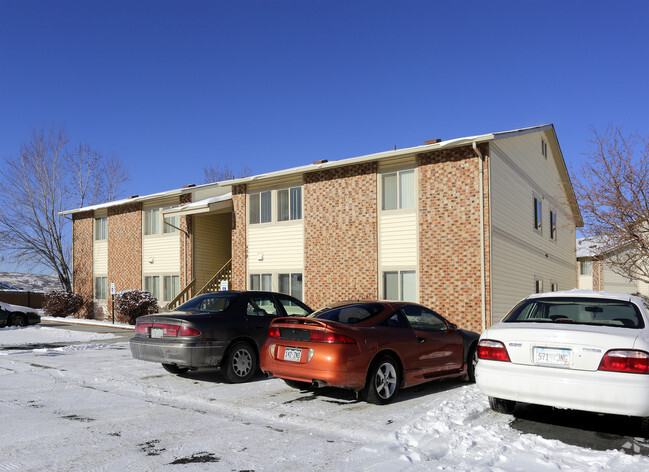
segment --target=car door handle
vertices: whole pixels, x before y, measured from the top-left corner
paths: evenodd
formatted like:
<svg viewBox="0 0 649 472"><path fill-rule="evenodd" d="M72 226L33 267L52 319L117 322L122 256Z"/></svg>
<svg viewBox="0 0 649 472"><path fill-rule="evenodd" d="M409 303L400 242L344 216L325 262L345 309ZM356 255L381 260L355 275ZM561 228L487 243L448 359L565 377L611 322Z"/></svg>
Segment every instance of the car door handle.
<svg viewBox="0 0 649 472"><path fill-rule="evenodd" d="M421 337L418 337L417 339L418 343L425 343L426 341L426 339Z"/></svg>

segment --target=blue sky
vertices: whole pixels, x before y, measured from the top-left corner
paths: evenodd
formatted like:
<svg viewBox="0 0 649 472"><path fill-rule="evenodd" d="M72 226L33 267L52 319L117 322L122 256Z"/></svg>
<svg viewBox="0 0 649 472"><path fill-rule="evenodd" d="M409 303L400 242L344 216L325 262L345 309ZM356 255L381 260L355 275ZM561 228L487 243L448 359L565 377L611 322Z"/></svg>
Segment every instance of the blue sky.
<svg viewBox="0 0 649 472"><path fill-rule="evenodd" d="M16 155L34 127L65 125L74 143L84 141L103 153L119 155L128 166L132 179L124 195L142 195L202 182L205 165L229 164L235 171L245 165L258 174L305 164L321 159L339 159L421 144L428 139L445 139L553 123L569 167L577 167L588 147L591 125L601 129L610 123L648 135L649 85L649 1L444 1L111 1L95 0L73 1L3 0L0 4L0 161Z"/></svg>

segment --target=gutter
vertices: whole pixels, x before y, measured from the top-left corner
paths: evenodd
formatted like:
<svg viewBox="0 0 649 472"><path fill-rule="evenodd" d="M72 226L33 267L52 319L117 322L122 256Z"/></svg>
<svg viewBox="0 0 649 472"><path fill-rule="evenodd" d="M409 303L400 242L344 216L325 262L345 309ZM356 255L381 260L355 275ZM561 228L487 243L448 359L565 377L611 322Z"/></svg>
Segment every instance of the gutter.
<svg viewBox="0 0 649 472"><path fill-rule="evenodd" d="M485 251L484 206L484 157L478 148L477 141L473 141L472 144L473 149L478 158L479 166L479 183L480 205L480 256L481 278L480 286L481 292L481 309L482 331L484 332L486 328L486 289L485 266L485 260L486 256Z"/></svg>

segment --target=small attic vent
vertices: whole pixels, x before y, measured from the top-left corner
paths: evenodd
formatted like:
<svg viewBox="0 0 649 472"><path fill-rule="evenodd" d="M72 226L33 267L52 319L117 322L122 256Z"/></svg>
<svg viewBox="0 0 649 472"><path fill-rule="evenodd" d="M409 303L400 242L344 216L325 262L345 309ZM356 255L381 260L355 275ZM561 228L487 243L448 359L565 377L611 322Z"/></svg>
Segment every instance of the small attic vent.
<svg viewBox="0 0 649 472"><path fill-rule="evenodd" d="M183 189L186 188L191 188L196 186L196 184L190 184L186 185L182 187Z"/></svg>
<svg viewBox="0 0 649 472"><path fill-rule="evenodd" d="M317 165L326 163L329 161L326 159L322 159L324 160L320 160L313 162L313 165Z"/></svg>
<svg viewBox="0 0 649 472"><path fill-rule="evenodd" d="M138 195L133 195L128 197L126 198L128 199L132 199L137 198L140 196Z"/></svg>
<svg viewBox="0 0 649 472"><path fill-rule="evenodd" d="M435 144L443 141L441 140L443 139L439 139L439 138L437 139L429 140L425 141L425 145Z"/></svg>

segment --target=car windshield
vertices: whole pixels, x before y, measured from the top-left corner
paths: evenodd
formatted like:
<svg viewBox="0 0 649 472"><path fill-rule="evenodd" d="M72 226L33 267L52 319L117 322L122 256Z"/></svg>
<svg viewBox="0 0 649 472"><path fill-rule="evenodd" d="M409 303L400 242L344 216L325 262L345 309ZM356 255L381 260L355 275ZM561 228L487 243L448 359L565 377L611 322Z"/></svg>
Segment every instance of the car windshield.
<svg viewBox="0 0 649 472"><path fill-rule="evenodd" d="M382 312L385 308L379 303L365 303L363 304L350 305L334 308L325 308L311 314L308 317L328 320L348 324L355 324L372 317Z"/></svg>
<svg viewBox="0 0 649 472"><path fill-rule="evenodd" d="M518 322L569 323L634 328L644 328L644 322L638 309L632 302L619 300L590 298L572 298L568 297L556 298L540 298L524 300L509 313L503 321L507 323Z"/></svg>
<svg viewBox="0 0 649 472"><path fill-rule="evenodd" d="M192 299L177 308L177 311L200 312L208 312L212 313L221 312L227 309L237 296L233 294L217 293L200 296Z"/></svg>

